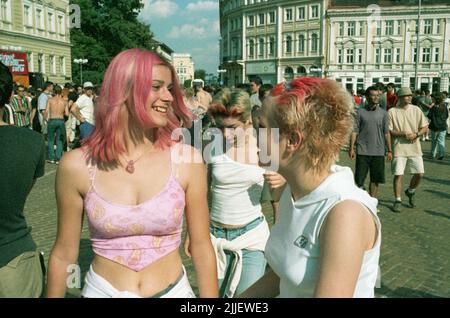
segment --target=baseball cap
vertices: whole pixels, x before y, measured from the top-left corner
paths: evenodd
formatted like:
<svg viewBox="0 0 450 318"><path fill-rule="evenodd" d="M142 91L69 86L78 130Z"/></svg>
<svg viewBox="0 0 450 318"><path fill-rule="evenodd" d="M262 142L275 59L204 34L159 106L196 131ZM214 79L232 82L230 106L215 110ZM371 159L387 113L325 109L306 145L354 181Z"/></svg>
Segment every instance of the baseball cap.
<svg viewBox="0 0 450 318"><path fill-rule="evenodd" d="M83 87L84 89L89 88L93 88L94 85L90 82L85 82L83 85Z"/></svg>

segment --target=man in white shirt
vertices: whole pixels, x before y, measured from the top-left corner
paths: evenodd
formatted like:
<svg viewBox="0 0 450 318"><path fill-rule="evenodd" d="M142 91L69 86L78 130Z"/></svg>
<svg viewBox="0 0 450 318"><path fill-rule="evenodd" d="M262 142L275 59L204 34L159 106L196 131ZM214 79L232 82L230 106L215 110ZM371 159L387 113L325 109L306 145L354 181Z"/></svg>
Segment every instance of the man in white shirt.
<svg viewBox="0 0 450 318"><path fill-rule="evenodd" d="M74 104L72 104L71 111L74 116L80 121L80 139L82 140L90 136L93 131L95 123L94 112L94 106L92 98L93 96L93 84L90 82L86 82L83 84L84 94L80 96Z"/></svg>

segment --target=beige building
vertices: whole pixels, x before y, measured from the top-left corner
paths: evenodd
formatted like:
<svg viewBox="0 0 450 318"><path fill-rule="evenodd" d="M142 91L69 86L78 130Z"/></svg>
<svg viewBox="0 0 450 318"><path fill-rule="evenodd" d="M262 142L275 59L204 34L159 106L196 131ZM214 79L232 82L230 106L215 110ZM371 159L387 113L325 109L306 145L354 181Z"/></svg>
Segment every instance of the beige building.
<svg viewBox="0 0 450 318"><path fill-rule="evenodd" d="M257 75L261 77L264 83L277 83L295 76L322 76L322 71L324 60L324 37L326 0L220 0L220 27L221 31L220 50L220 69L225 71L221 76L225 85L231 86L248 81L252 76Z"/></svg>
<svg viewBox="0 0 450 318"><path fill-rule="evenodd" d="M172 55L172 63L177 73L180 84L183 85L186 80L193 80L195 71L194 67L194 63L190 54L174 53Z"/></svg>
<svg viewBox="0 0 450 318"><path fill-rule="evenodd" d="M71 50L69 26L69 0L0 0L0 50L26 52L29 68L29 72L38 72L43 74L44 78L54 82L61 84L71 80L72 76L71 63Z"/></svg>
<svg viewBox="0 0 450 318"><path fill-rule="evenodd" d="M417 38L416 29L418 18L418 2L402 1L384 1L378 9L379 14L373 15L364 2L348 1L333 1L333 5L328 8L327 15L326 58L325 75L338 81L349 90L356 91L367 87L378 82L388 83L415 88L415 71L417 51ZM433 1L432 4L422 4L421 11L419 38L419 57L417 74L418 80L418 88L434 91L442 90L449 90L450 62L450 3L446 1Z"/></svg>

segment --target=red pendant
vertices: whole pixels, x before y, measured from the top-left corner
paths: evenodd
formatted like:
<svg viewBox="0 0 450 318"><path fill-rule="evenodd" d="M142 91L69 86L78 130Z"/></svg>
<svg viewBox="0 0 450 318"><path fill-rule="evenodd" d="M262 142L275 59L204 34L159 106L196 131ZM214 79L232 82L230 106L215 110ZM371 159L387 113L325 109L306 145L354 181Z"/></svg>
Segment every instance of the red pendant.
<svg viewBox="0 0 450 318"><path fill-rule="evenodd" d="M135 169L134 166L134 162L133 160L129 160L131 161L127 162L127 165L125 169L127 172L131 174L134 173Z"/></svg>

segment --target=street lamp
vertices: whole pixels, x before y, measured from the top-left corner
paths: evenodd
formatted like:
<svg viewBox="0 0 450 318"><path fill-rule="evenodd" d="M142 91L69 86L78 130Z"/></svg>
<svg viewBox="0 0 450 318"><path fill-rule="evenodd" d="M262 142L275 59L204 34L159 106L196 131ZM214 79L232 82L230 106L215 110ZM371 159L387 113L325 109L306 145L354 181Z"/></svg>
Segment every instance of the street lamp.
<svg viewBox="0 0 450 318"><path fill-rule="evenodd" d="M80 66L80 85L84 84L83 83L82 67L84 63L85 64L88 63L88 59L74 59L74 63L79 64Z"/></svg>

